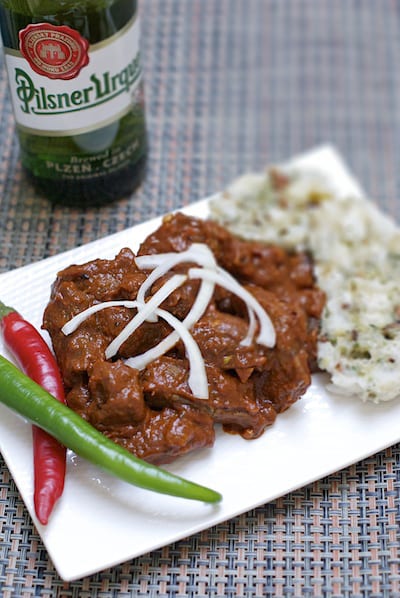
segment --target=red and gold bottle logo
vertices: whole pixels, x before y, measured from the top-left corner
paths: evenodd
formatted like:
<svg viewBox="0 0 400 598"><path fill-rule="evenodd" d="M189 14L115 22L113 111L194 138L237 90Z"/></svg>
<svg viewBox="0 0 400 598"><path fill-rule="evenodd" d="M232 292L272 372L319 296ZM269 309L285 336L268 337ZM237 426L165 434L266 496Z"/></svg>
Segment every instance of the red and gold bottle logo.
<svg viewBox="0 0 400 598"><path fill-rule="evenodd" d="M83 67L87 65L89 61L88 50L89 44L87 40L81 36L79 32L67 26L56 26L46 23L30 24L19 32L20 48L22 54L35 72L51 79L60 79L67 80L75 78Z"/></svg>

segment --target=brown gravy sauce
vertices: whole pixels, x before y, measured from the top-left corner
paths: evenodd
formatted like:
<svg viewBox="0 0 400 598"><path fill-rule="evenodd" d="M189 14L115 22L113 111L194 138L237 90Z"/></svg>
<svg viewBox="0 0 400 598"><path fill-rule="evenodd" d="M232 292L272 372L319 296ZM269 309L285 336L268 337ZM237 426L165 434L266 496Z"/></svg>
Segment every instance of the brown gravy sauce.
<svg viewBox="0 0 400 598"><path fill-rule="evenodd" d="M213 445L216 425L220 424L226 432L239 434L246 439L258 438L277 416L305 393L311 381L311 372L315 370L319 320L325 301L324 293L316 287L310 257L302 253L288 253L280 247L241 240L213 221L203 220L177 213L166 217L160 227L141 244L137 255L183 251L195 242L207 244L213 252L217 262L253 294L269 315L275 327L277 338L275 348L269 349L254 342L248 348L239 344L248 327L246 307L240 299L218 286L205 313L191 330L205 361L209 390L209 400L195 399L188 385L189 365L182 342L140 372L127 366L123 359L142 353L155 345L172 331L164 320L143 323L121 347L115 359L105 360L104 350L132 317L132 310L122 307L110 307L91 316L71 335L65 336L61 329L72 317L95 303L123 299L134 300L148 273L137 268L132 250L125 248L112 260L97 259L81 265L71 265L59 273L52 287L51 296L44 314L43 327L49 332L66 387L68 405L106 435L139 457L156 464L167 463L188 452ZM188 280L161 305L182 321L188 312L198 291L199 280ZM175 267L175 272L186 272L186 264Z"/></svg>

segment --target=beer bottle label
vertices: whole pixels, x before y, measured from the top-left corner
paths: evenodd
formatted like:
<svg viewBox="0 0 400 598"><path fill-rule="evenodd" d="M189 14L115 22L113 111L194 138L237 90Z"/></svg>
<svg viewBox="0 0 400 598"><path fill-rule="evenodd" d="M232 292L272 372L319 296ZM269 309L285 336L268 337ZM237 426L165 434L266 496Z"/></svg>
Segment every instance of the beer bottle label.
<svg viewBox="0 0 400 598"><path fill-rule="evenodd" d="M140 100L140 87L141 75L139 45L139 21L136 15L123 29L99 43L91 45L75 30L66 26L56 26L46 23L30 25L19 32L20 46L19 51L5 47L6 62L15 117L19 127L27 133L49 136L70 136L89 132L108 125L128 113L134 103Z"/></svg>

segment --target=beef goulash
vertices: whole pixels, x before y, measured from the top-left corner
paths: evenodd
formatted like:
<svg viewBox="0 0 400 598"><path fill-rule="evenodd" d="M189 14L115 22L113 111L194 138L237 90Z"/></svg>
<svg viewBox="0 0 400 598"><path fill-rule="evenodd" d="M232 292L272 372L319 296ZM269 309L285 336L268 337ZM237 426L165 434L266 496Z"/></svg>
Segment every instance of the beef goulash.
<svg viewBox="0 0 400 598"><path fill-rule="evenodd" d="M306 253L290 253L276 246L239 239L215 222L198 219L179 213L165 217L161 226L142 243L137 255L125 247L113 260L97 259L82 265L71 265L58 274L44 315L43 328L49 332L66 387L68 405L107 436L139 457L156 464L167 463L191 451L214 445L216 423L226 432L239 434L246 439L258 438L274 419L304 394L311 381L311 372L315 370L319 321L325 300L323 292L315 286L312 264ZM185 335L183 330L207 293L212 293ZM214 262L214 267L204 273L199 266ZM204 369L206 389L200 379Z"/></svg>

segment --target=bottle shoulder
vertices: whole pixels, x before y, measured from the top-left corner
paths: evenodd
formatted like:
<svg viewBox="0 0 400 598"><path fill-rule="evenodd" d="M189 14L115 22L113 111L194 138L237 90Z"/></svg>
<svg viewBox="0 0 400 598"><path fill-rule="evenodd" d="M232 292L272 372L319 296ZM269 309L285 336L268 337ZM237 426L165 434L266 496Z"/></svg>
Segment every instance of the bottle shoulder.
<svg viewBox="0 0 400 598"><path fill-rule="evenodd" d="M123 28L136 13L137 9L137 0L88 0L84 2L78 2L74 0L65 0L57 3L58 10L54 13L54 3L49 0L45 0L35 3L35 10L31 12L27 1L18 2L18 10L14 9L15 4L8 0L0 0L0 24L4 46L15 50L19 49L19 31L29 25L43 22L55 25L66 25L79 32L91 45L102 41L113 35Z"/></svg>

